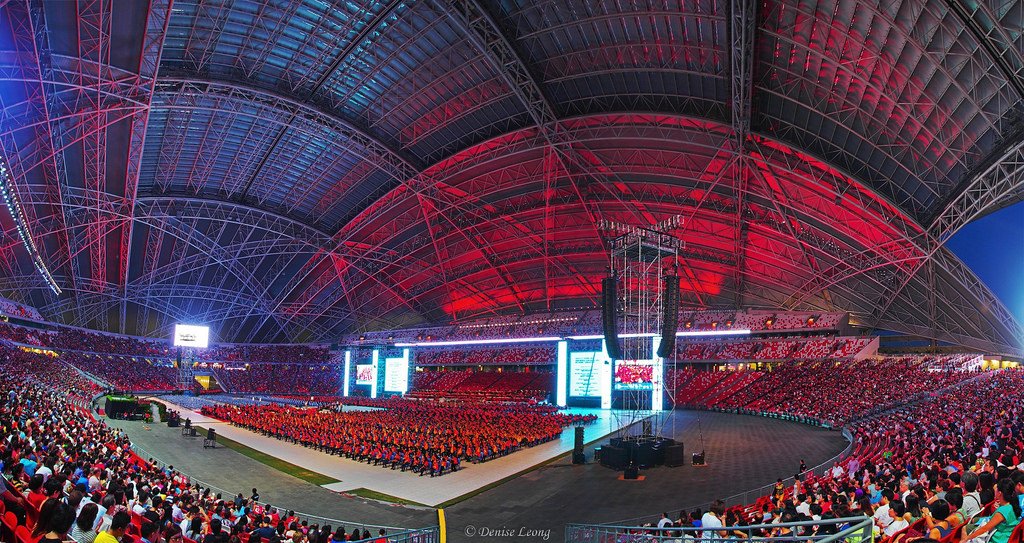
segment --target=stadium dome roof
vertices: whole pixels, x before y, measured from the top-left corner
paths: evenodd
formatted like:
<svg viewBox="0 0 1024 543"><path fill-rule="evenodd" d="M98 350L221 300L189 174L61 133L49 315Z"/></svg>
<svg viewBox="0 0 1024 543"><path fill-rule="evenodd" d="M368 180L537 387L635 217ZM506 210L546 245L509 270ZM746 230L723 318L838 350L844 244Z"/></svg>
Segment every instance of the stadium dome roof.
<svg viewBox="0 0 1024 543"><path fill-rule="evenodd" d="M353 330L449 321L487 314L595 306L609 257L597 227L604 220L647 226L674 216L682 217L684 306L849 310L860 323L1003 353L1020 352L1022 329L997 298L943 244L965 223L1021 199L1024 164L1021 111L1024 83L1024 6L1020 1L908 0L711 0L612 2L441 0L369 2L210 0L0 0L0 141L22 217L2 216L0 293L33 305L54 321L138 335L167 336L174 321L207 322L224 341L322 341Z"/></svg>

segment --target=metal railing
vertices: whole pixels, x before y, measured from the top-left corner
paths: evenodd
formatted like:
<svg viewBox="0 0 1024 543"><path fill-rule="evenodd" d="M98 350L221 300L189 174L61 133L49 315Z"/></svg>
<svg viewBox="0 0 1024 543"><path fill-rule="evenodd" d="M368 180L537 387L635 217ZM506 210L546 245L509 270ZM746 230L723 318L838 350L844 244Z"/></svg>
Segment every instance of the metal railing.
<svg viewBox="0 0 1024 543"><path fill-rule="evenodd" d="M383 536L374 533L371 538L365 539L360 539L355 543L370 543L378 541L382 536L389 543L441 543L440 532L439 527L433 527L391 533L390 531Z"/></svg>
<svg viewBox="0 0 1024 543"><path fill-rule="evenodd" d="M680 543L684 541L706 543L766 542L793 543L870 543L874 543L873 522L870 517L860 516L846 518L773 524L764 524L724 527L705 535L705 529L690 527L676 527L658 528L653 526L573 524L566 525L565 543ZM721 532L728 532L726 537L721 536Z"/></svg>

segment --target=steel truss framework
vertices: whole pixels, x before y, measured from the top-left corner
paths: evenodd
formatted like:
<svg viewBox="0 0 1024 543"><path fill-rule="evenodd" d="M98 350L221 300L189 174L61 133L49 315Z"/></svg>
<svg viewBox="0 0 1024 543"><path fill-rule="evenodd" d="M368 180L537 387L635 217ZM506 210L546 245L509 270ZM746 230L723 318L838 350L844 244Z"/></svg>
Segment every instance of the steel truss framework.
<svg viewBox="0 0 1024 543"><path fill-rule="evenodd" d="M696 1L683 6L531 1L427 0L353 3L151 0L146 10L114 16L111 0L80 0L71 22L39 0L11 0L0 4L0 144L39 257L65 294L52 296L8 217L2 219L0 293L38 307L53 320L140 335L165 335L176 320L204 320L226 341L325 340L347 331L537 310L594 306L608 254L596 225L606 220L647 227L674 215L684 217L686 248L678 254L684 305L695 307L768 307L850 310L860 322L998 352L1020 352L1021 328L997 298L943 246L965 223L1024 198L1024 131L1020 124L1024 44L1012 25L1024 19L1021 1L988 2L969 6L958 0L905 0L886 6L854 0L804 2Z"/></svg>

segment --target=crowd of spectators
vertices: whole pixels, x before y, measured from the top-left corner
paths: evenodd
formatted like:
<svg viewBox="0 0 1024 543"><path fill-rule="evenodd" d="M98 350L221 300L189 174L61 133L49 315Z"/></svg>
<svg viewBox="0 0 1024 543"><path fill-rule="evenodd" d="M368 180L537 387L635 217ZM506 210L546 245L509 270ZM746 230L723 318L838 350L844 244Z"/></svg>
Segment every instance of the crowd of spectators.
<svg viewBox="0 0 1024 543"><path fill-rule="evenodd" d="M0 321L0 337L15 342L50 348L62 351L75 351L108 355L120 355L146 358L173 359L177 352L168 340L157 340L89 331L75 328L52 325L47 330L30 328ZM210 362L235 363L291 363L324 364L329 362L331 353L326 346L286 345L239 345L223 344L204 349L197 349L191 354L195 360Z"/></svg>
<svg viewBox="0 0 1024 543"><path fill-rule="evenodd" d="M415 355L415 364L421 366L491 365L551 365L555 363L555 350L554 346L530 347L521 347L509 346L498 348L484 348L477 346L468 346L461 349L452 348L440 350L430 349L418 350Z"/></svg>
<svg viewBox="0 0 1024 543"><path fill-rule="evenodd" d="M61 358L76 367L108 383L113 387L120 390L143 391L169 391L177 388L177 370L166 360L116 355L105 355L74 351L63 351Z"/></svg>
<svg viewBox="0 0 1024 543"><path fill-rule="evenodd" d="M127 436L97 420L76 400L90 397L95 391L94 385L53 357L0 346L0 496L2 508L15 519L16 531L26 536L20 541L62 541L78 543L140 543L158 541L157 534L167 543L247 543L265 536L272 543L329 543L333 541L364 540L371 537L367 530L348 533L299 520L293 511L280 511L261 503L255 488L251 497L221 495L192 482L172 466L161 467L134 454Z"/></svg>
<svg viewBox="0 0 1024 543"><path fill-rule="evenodd" d="M653 366L649 364L630 364L618 363L615 367L615 382L626 385L648 383L653 383Z"/></svg>
<svg viewBox="0 0 1024 543"><path fill-rule="evenodd" d="M266 395L327 396L338 395L343 386L344 367L336 365L304 364L253 363L234 368L229 366L213 369L212 372L223 389L233 393Z"/></svg>
<svg viewBox="0 0 1024 543"><path fill-rule="evenodd" d="M327 364L330 360L330 350L325 346L285 345L237 345L223 344L204 349L196 350L196 359L211 362L235 363L312 364Z"/></svg>
<svg viewBox="0 0 1024 543"><path fill-rule="evenodd" d="M0 321L0 339L16 343L33 346L42 346L46 345L44 339L47 335L46 331L8 324Z"/></svg>
<svg viewBox="0 0 1024 543"><path fill-rule="evenodd" d="M849 337L827 338L745 339L741 340L729 339L711 339L695 341L691 339L678 342L675 355L677 360L764 360L852 358L861 354L871 343L871 338Z"/></svg>
<svg viewBox="0 0 1024 543"><path fill-rule="evenodd" d="M418 372L414 374L413 386L407 396L414 398L447 398L484 401L541 401L549 397L554 388L554 374L550 372L493 372L465 370L461 371Z"/></svg>
<svg viewBox="0 0 1024 543"><path fill-rule="evenodd" d="M10 300L6 298L0 297L0 316L8 316L38 320L42 320L41 316L35 308Z"/></svg>
<svg viewBox="0 0 1024 543"><path fill-rule="evenodd" d="M862 361L794 361L778 364L770 371L760 373L743 387L735 389L728 394L716 395L712 403L702 403L700 399L691 399L686 391L690 384L680 384L680 404L782 414L795 414L836 426L875 410L879 410L902 403L918 395L940 390L977 375L975 372L963 370L932 370L922 366L922 358L908 358L867 359ZM699 390L705 385L702 377L693 379L693 387Z"/></svg>
<svg viewBox="0 0 1024 543"><path fill-rule="evenodd" d="M387 409L368 411L354 411L302 408L279 406L215 406L203 408L202 413L263 434L350 458L403 471L410 470L421 475L438 476L458 470L464 461L482 462L558 438L566 426L593 422L597 417L563 413L551 407L516 404L445 402L392 398L376 402Z"/></svg>
<svg viewBox="0 0 1024 543"><path fill-rule="evenodd" d="M0 374L22 381L33 379L39 386L64 394L69 401L79 406L86 406L98 394L102 391L102 387L69 367L51 352L36 352L20 347L13 347L0 344Z"/></svg>
<svg viewBox="0 0 1024 543"><path fill-rule="evenodd" d="M682 533L677 528L721 528L720 537L741 539L771 537L792 541L796 537L833 535L849 524L828 524L835 519L862 517L871 521L876 540L888 543L923 541L950 543L972 542L1003 543L1024 538L1024 525L1020 524L1024 496L1024 371L1006 370L981 374L969 382L961 383L943 394L927 397L921 402L861 420L850 426L855 438L854 453L821 474L801 471L793 484L783 485L782 479L757 501L728 508L718 499L706 513L685 510L674 516L664 512L659 520L639 529L622 529L620 540L649 534L681 542ZM753 525L774 525L805 521L820 521L819 525L800 528L746 528Z"/></svg>

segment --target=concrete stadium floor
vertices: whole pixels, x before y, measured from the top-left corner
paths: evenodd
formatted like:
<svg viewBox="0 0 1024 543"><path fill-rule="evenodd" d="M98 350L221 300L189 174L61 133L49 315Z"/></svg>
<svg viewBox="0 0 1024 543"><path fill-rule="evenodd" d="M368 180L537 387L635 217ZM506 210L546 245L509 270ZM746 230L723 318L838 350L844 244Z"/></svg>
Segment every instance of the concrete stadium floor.
<svg viewBox="0 0 1024 543"><path fill-rule="evenodd" d="M604 523L669 512L675 519L681 507L690 510L718 498L725 498L793 475L798 470L800 458L813 467L840 453L848 445L841 433L763 417L689 411L674 412L676 437L684 442L687 462L693 451L699 450L698 417L703 433L708 466L660 467L643 471L644 481L619 481L621 473L592 463L580 466L571 465L571 458L563 458L447 509L449 542L474 541L467 533L480 533L483 526L493 530L510 529L518 534L523 530L551 530L550 541L562 541L565 523ZM592 460L594 445L586 449L587 458ZM531 538L513 537L504 541L523 541Z"/></svg>
<svg viewBox="0 0 1024 543"><path fill-rule="evenodd" d="M645 481L619 481L619 473L592 463L581 466L573 466L568 455L447 508L448 541L561 541L566 523L615 521L667 511L675 516L681 508L691 509L719 497L737 494L794 474L802 457L809 466L817 465L842 451L847 443L840 433L762 417L686 411L676 412L671 426L685 445L687 460L691 452L699 449L698 417L703 431L708 467L656 468L642 472ZM113 421L116 426L125 428L134 442L154 456L211 485L248 494L251 487L257 485L264 499L285 508L331 518L352 519L375 524L415 527L437 524L435 510L392 505L336 493L284 474L229 449L203 450L201 439L182 439L179 430L156 424L146 432L138 422ZM515 535L482 537L486 530L505 530ZM446 484L444 476L431 481L441 488ZM537 532L526 538L519 535L523 529ZM588 459L592 458L595 443L586 449ZM393 472L381 469L382 478Z"/></svg>

